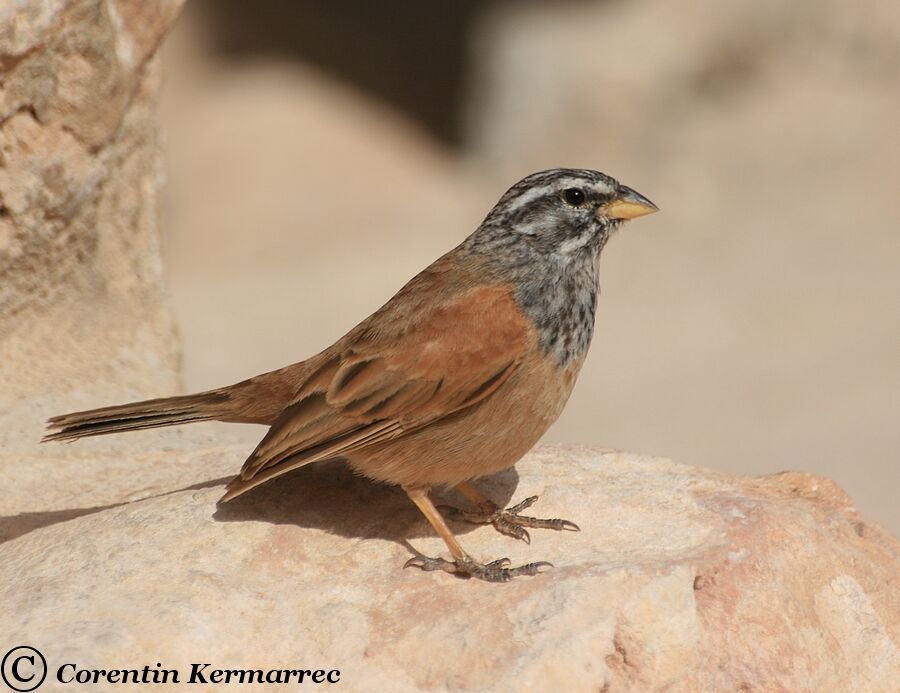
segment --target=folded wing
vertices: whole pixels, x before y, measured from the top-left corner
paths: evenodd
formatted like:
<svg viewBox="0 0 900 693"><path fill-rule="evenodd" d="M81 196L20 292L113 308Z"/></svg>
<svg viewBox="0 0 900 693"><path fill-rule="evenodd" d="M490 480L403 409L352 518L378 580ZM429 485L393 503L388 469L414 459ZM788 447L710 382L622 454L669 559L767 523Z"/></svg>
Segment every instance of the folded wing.
<svg viewBox="0 0 900 693"><path fill-rule="evenodd" d="M404 307L390 304L361 324L321 357L322 364L315 369L245 463L239 476L229 484L223 502L273 477L314 461L340 457L402 436L428 424L481 403L499 389L519 367L529 338L528 322L522 318L508 286L483 286L462 291L419 315L403 314Z"/></svg>

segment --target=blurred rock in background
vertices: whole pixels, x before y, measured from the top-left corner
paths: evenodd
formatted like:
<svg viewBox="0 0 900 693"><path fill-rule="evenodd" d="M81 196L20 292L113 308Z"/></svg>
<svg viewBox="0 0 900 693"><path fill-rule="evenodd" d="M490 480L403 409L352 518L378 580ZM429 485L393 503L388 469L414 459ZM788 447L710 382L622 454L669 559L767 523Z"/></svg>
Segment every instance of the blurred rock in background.
<svg viewBox="0 0 900 693"><path fill-rule="evenodd" d="M169 172L164 243L171 290L184 339L185 377L190 390L221 384L305 358L325 346L382 303L412 275L470 233L507 186L535 168L581 166L605 170L654 199L663 213L623 229L604 254L597 338L571 402L548 438L661 454L730 471L757 474L792 468L835 477L870 517L897 531L900 364L900 129L900 4L872 1L864 9L834 0L706 2L467 2L441 6L397 1L385 3L193 0L168 46L168 81L164 104Z"/></svg>
<svg viewBox="0 0 900 693"><path fill-rule="evenodd" d="M104 397L126 398L178 387L178 355L171 312L165 296L159 250L158 207L161 158L157 117L161 71L156 49L180 12L181 0L143 4L122 0L83 0L79 2L7 3L0 10L0 451L31 449L40 437L42 419L64 406L74 408Z"/></svg>
<svg viewBox="0 0 900 693"><path fill-rule="evenodd" d="M198 9L215 53L233 60L257 57L299 61L328 71L332 77L355 84L377 98L407 112L435 136L455 145L463 144L462 114L467 98L472 33L488 8L499 0L459 0L446 7L409 0L391 0L375 3L365 0L342 0L326 3L309 0L256 0L251 11L243 0L208 0Z"/></svg>

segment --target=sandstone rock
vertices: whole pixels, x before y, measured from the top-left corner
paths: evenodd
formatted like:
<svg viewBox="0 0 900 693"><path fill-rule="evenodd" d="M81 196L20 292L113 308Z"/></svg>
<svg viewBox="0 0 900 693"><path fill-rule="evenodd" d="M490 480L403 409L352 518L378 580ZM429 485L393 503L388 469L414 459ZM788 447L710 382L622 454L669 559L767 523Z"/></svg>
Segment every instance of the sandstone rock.
<svg viewBox="0 0 900 693"><path fill-rule="evenodd" d="M105 447L100 443L19 452L0 455L4 492L0 502L0 543L45 526L121 504L174 492L188 487L208 485L211 479L221 483L235 473L252 448L245 445L223 445L221 431L214 437L201 428L184 435L151 434L121 439Z"/></svg>
<svg viewBox="0 0 900 693"><path fill-rule="evenodd" d="M402 493L355 477L338 465L308 468L217 510L222 483L239 468L248 448L226 444L219 427L193 427L37 448L41 421L48 413L175 390L177 350L163 292L155 237L159 163L155 110L160 78L155 51L178 10L180 0L57 0L6 4L0 11L0 384L0 467L4 492L0 500L0 643L29 643L44 652L52 672L41 690L60 690L54 672L67 661L84 668L176 667L185 678L193 661L219 668L340 669L345 690L890 690L898 676L898 547L895 540L857 515L845 493L828 480L796 472L758 479L730 477L629 454L570 448L539 448L512 470L483 483L499 503L539 493L538 514L567 517L584 527L581 534L536 532L529 547L485 528L457 527L464 545L477 557L554 561L554 572L504 585L491 585L399 568L414 550L441 554L445 548Z"/></svg>
<svg viewBox="0 0 900 693"><path fill-rule="evenodd" d="M899 674L898 542L856 514L848 497L829 480L798 473L738 479L656 459L580 448L543 447L529 455L513 470L482 483L499 502L540 493L539 514L572 518L584 531L560 535L534 530L530 547L483 527L457 526L464 546L479 558L550 559L557 568L541 576L495 585L399 568L415 549L431 555L445 551L424 520L399 490L368 483L336 465L308 468L217 509L221 486L203 485L124 504L36 530L0 545L0 641L31 643L45 654L52 673L66 661L87 669L161 664L187 675L191 662L212 663L212 668L338 668L345 690L554 690L577 691L894 690ZM212 450L184 463L210 465L209 479L241 461L239 455Z"/></svg>
<svg viewBox="0 0 900 693"><path fill-rule="evenodd" d="M155 50L178 13L182 0L146 3L129 0L38 0L4 3L0 16L0 320L0 446L18 445L21 429L86 396L116 397L177 388L177 350L170 313L164 299L157 233L158 193L161 181L156 108L161 75Z"/></svg>
<svg viewBox="0 0 900 693"><path fill-rule="evenodd" d="M214 446L201 430L159 432L111 441L90 441L75 448L38 445L45 417L65 411L178 391L178 346L163 284L158 241L158 195L162 180L157 105L160 87L159 44L177 16L182 0L145 3L131 0L62 0L5 3L0 11L0 269L0 480L6 490L0 502L0 541L109 504L179 488L206 476L190 477L191 468L162 464L143 469L140 462L171 451ZM189 452L178 459L191 464Z"/></svg>
<svg viewBox="0 0 900 693"><path fill-rule="evenodd" d="M707 125L723 114L738 118L743 126L742 111L757 104L763 110L781 110L788 118L799 104L784 99L783 89L859 81L864 101L877 100L879 91L894 86L900 64L900 7L891 3L874 4L864 18L840 0L800 0L788 6L775 0L737 0L728 4L707 0L646 0L622 5L606 2L498 4L480 21L475 31L473 85L468 126L469 144L482 155L509 165L562 155L588 157L597 153L613 159L671 165L675 142L702 119ZM801 136L815 141L831 123L809 121ZM745 134L753 142L759 135L748 127ZM896 108L895 93L884 102ZM784 138L787 148L803 145ZM867 139L851 132L849 138Z"/></svg>

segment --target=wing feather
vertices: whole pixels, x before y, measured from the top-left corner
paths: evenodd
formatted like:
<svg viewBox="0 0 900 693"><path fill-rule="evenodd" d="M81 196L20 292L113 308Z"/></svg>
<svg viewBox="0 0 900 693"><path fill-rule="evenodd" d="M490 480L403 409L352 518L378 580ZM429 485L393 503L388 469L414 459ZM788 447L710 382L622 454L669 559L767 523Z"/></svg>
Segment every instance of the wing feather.
<svg viewBox="0 0 900 693"><path fill-rule="evenodd" d="M301 386L294 401L283 411L228 488L225 501L275 476L311 462L341 457L401 436L486 400L507 382L519 366L531 336L530 327L517 308L510 289L504 286L480 286L456 293L455 297L440 302L423 316L411 317L391 302L336 344L333 353L323 353L322 363ZM377 332L368 324L377 320L380 326Z"/></svg>

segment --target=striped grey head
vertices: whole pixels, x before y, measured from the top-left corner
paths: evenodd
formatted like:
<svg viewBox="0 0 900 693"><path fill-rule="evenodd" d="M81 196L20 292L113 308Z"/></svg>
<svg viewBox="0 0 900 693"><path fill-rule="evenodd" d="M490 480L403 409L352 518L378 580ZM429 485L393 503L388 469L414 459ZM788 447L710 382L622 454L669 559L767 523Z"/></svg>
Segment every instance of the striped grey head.
<svg viewBox="0 0 900 693"><path fill-rule="evenodd" d="M562 366L573 362L580 363L591 341L598 290L598 264L600 251L611 233L622 221L658 211L656 206L640 194L601 172L579 169L555 169L532 174L510 188L491 211L477 231L464 242L461 250L478 255L495 277L514 284L517 303L537 327L542 348Z"/></svg>
<svg viewBox="0 0 900 693"><path fill-rule="evenodd" d="M504 194L485 220L480 231L494 237L497 233L512 234L517 242L525 243L534 251L563 257L598 252L610 234L622 221L654 212L658 209L648 199L609 176L597 171L582 169L553 169L532 174L515 184Z"/></svg>

